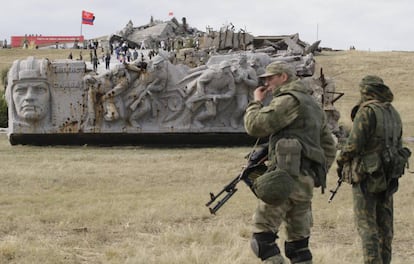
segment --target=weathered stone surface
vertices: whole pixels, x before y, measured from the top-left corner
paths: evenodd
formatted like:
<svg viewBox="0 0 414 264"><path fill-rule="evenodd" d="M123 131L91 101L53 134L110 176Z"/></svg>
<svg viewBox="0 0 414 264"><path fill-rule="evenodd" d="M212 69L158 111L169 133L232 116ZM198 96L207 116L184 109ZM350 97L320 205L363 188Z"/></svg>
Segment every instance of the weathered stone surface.
<svg viewBox="0 0 414 264"><path fill-rule="evenodd" d="M60 139L66 135L71 137L74 142L83 142L73 137L92 138L86 135L98 135L107 140L108 135L135 135L148 139L149 135L168 135L172 138L177 134L185 135L189 139L194 138L198 135L215 134L248 138L245 132L242 119L245 107L252 98L253 91L258 85L258 78L267 64L275 60L284 60L295 65L298 76L302 77L314 94L315 98L332 114L334 110L332 96L326 94L326 89L334 90L334 86L328 82L323 84L312 76L314 72L314 60L312 55L271 57L265 53L243 52L212 56L206 65L191 69L185 65L171 63L168 53L161 52L147 64L140 60L116 65L111 69L99 74L86 72L86 67L83 61L64 60L52 61L30 57L24 60L16 60L9 72L6 94L9 110L9 137L17 144L36 137L29 135L58 135ZM332 129L336 128L336 116L333 117Z"/></svg>
<svg viewBox="0 0 414 264"><path fill-rule="evenodd" d="M85 66L84 62L73 61L69 60L56 61L52 63L46 59L36 59L32 56L24 60L18 60L13 63L8 75L8 86L6 90L6 97L9 108L9 133L23 134L40 133L75 133L79 131L83 109L85 101L83 97L84 89L82 79L85 73Z"/></svg>

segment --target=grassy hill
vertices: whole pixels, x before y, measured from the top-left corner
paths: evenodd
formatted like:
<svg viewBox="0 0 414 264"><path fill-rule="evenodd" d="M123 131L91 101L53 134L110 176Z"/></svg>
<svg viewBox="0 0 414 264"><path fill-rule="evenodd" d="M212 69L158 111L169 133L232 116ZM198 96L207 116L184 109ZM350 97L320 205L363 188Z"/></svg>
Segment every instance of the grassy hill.
<svg viewBox="0 0 414 264"><path fill-rule="evenodd" d="M2 167L0 173L0 263L39 264L71 263L198 264L243 264L260 263L250 250L250 224L256 201L252 193L241 183L240 189L216 216L210 215L204 204L209 200L209 192L216 192L236 176L244 164L244 156L251 150L245 147L223 148L160 148L128 147L58 146L53 147L11 146L5 134L0 134L0 159ZM340 52L326 52L316 57L318 70L322 66L326 76L335 79L338 91L345 92L345 96L335 104L342 114L341 122L350 125L349 111L358 99L358 82L365 74L376 74L382 77L395 93L395 105L402 115L405 137L414 135L414 118L411 107L414 60L414 53L398 52L372 52L344 51ZM351 189L349 185L343 185L332 204L327 204L328 194L321 195L316 189L313 205L314 211L314 227L310 242L314 257L314 263L323 264L362 263L360 243L353 221ZM414 177L408 172L402 177L400 190L395 196L395 237L393 247L393 264L414 263L413 233L414 227L414 212L411 207L414 194ZM67 57L69 50L0 50L0 68L8 67L13 60L31 55L53 59ZM328 178L328 189L334 188L336 181L335 168L331 168Z"/></svg>

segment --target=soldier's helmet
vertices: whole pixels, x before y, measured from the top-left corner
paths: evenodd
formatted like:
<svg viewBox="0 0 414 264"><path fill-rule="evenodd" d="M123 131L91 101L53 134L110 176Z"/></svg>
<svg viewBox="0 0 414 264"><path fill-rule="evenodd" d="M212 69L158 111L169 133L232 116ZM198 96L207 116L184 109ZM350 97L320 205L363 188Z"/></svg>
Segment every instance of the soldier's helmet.
<svg viewBox="0 0 414 264"><path fill-rule="evenodd" d="M258 198L268 204L275 205L279 205L288 199L289 196L293 190L295 182L291 176L285 171L281 169L277 168L276 170L265 173L254 181L253 188Z"/></svg>
<svg viewBox="0 0 414 264"><path fill-rule="evenodd" d="M24 60L16 60L10 70L8 76L8 82L11 83L15 81L19 81L29 79L38 79L43 80L41 79L47 80L47 74L49 62L47 59L36 59L31 56Z"/></svg>

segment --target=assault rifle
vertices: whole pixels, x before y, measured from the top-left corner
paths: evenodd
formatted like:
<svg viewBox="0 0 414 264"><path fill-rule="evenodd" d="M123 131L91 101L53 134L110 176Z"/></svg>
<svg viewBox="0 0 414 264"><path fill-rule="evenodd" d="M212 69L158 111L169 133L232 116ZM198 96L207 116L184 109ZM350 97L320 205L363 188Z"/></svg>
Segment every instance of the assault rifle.
<svg viewBox="0 0 414 264"><path fill-rule="evenodd" d="M342 177L342 172L341 170L337 170L338 177L337 184L336 188L334 190L330 190L331 194L328 200L328 203L331 203L336 194L341 186L342 182L343 182Z"/></svg>
<svg viewBox="0 0 414 264"><path fill-rule="evenodd" d="M206 203L207 208L208 207L211 214L215 214L237 191L237 184L243 180L246 184L254 193L252 180L248 177L250 173L260 168L263 169L265 166L264 162L268 159L268 144L263 144L258 150L254 150L245 157L248 159L247 165L242 169L241 173L228 184L220 191L216 195L210 191L210 201ZM215 201L221 197L223 195L225 196L215 203L217 204L212 205Z"/></svg>

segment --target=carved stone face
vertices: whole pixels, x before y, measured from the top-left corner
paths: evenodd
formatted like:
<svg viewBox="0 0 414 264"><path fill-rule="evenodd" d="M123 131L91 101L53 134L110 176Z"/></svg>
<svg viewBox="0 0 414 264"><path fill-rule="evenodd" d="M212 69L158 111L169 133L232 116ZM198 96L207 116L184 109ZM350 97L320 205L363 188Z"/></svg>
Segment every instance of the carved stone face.
<svg viewBox="0 0 414 264"><path fill-rule="evenodd" d="M33 80L29 81L23 81L16 83L13 87L12 96L17 115L19 117L29 122L33 122L41 120L49 113L50 103L50 99L49 86L46 82L37 80Z"/></svg>

